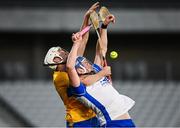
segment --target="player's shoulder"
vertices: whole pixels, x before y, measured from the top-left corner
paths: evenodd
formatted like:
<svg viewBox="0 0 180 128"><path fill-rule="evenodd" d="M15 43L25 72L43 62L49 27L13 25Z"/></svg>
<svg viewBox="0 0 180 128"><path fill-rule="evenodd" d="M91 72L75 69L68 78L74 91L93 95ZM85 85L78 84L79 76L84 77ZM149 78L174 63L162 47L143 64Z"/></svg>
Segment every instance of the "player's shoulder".
<svg viewBox="0 0 180 128"><path fill-rule="evenodd" d="M61 86L65 85L68 86L69 84L69 78L67 73L66 72L62 72L56 71L53 73L53 81L56 86Z"/></svg>

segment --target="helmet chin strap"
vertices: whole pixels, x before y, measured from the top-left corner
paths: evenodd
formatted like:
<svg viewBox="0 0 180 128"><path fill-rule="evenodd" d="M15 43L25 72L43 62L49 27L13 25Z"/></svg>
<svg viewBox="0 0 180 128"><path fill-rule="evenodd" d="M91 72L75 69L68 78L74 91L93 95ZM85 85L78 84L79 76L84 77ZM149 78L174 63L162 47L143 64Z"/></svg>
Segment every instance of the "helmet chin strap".
<svg viewBox="0 0 180 128"><path fill-rule="evenodd" d="M54 66L50 66L48 67L54 70L58 69L57 68L57 65L52 65Z"/></svg>

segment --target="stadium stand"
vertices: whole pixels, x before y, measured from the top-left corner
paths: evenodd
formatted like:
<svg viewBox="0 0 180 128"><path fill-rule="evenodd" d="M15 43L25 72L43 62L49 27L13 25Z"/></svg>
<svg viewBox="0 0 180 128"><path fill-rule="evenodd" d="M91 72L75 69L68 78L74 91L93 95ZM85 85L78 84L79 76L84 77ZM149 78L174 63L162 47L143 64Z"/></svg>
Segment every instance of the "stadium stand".
<svg viewBox="0 0 180 128"><path fill-rule="evenodd" d="M136 105L134 106L130 112L138 127L176 127L180 126L180 121L179 123L180 115L180 98L179 100L180 94L180 82L146 81L134 81L136 82L128 81L118 81L114 83L115 88L122 94L129 96L136 101ZM18 81L16 82L1 82L0 90L0 94L1 98L8 102L9 106L11 106L14 110L28 121L35 126L42 127L61 127L65 126L64 115L64 107L57 94L54 87L50 81Z"/></svg>

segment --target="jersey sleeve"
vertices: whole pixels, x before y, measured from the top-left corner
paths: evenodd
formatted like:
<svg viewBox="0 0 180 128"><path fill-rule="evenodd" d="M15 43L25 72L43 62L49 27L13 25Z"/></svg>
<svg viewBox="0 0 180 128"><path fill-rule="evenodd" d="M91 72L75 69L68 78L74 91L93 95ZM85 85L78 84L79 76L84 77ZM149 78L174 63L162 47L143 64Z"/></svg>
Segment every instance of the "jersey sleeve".
<svg viewBox="0 0 180 128"><path fill-rule="evenodd" d="M83 83L80 83L80 86L76 87L71 87L71 93L76 96L81 96L86 94L86 88Z"/></svg>

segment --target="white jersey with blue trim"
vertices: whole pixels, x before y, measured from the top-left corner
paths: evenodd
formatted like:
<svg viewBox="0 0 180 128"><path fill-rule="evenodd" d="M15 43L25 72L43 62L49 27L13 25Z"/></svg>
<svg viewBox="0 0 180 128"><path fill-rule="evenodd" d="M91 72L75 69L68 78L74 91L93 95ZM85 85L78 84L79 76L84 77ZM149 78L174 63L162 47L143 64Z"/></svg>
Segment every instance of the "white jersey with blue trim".
<svg viewBox="0 0 180 128"><path fill-rule="evenodd" d="M135 101L128 97L124 95L119 94L116 90L112 85L111 82L106 78L108 77L104 77L102 78L93 84L89 86L86 87L81 84L79 90L81 90L77 99L79 100L89 107L90 107L95 111L98 118L100 122L101 126L108 122L109 121L114 120L118 117L126 113L132 108L135 103ZM99 66L94 64L93 67L95 72L99 72L101 69Z"/></svg>

